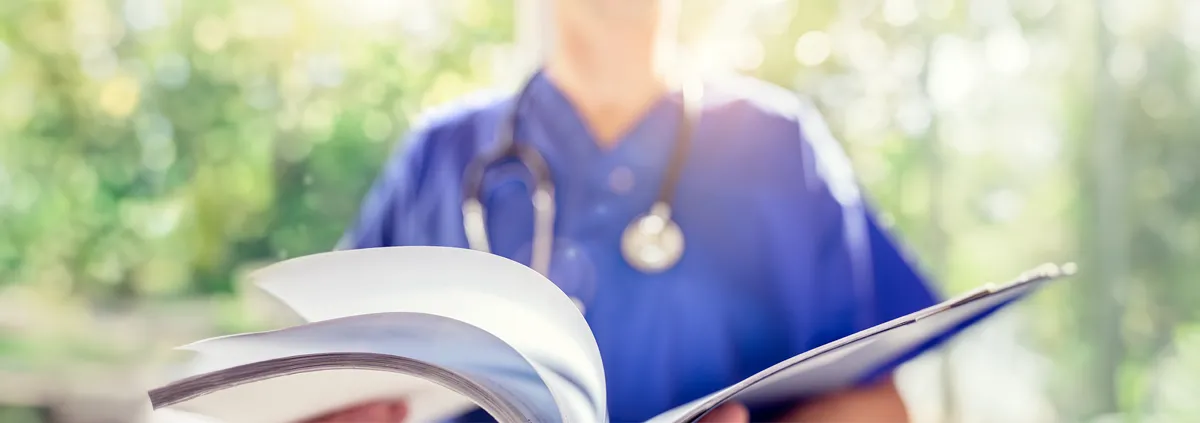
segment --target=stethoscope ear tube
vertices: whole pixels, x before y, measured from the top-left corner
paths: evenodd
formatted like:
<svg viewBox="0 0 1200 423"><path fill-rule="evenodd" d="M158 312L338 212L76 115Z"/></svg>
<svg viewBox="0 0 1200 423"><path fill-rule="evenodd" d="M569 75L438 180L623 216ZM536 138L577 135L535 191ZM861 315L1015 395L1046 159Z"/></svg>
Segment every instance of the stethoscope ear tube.
<svg viewBox="0 0 1200 423"><path fill-rule="evenodd" d="M531 201L535 209L534 216L534 234L553 234L556 210L554 202L553 185L539 185L534 191ZM534 236L531 254L531 268L545 276L549 277L549 265L553 250L553 235L548 236Z"/></svg>
<svg viewBox="0 0 1200 423"><path fill-rule="evenodd" d="M549 166L541 155L534 147L515 143L515 121L526 89L522 89L505 118L501 120L497 133L497 142L494 150L472 161L465 170L462 207L465 233L470 248L485 252L491 252L486 221L487 212L481 200L484 176L487 166L509 157L514 157L527 168L534 180L534 188L530 198L534 209L534 229L530 267L548 278L550 259L553 249L553 236L544 236L553 233L556 215L554 186Z"/></svg>
<svg viewBox="0 0 1200 423"><path fill-rule="evenodd" d="M465 231L469 247L476 250L490 253L490 248L486 231L485 217L486 213L483 206L477 198L473 196L469 196L463 201L462 206Z"/></svg>
<svg viewBox="0 0 1200 423"><path fill-rule="evenodd" d="M486 217L486 210L477 197L471 196L465 199L462 204L465 231L470 248L484 252L491 252L487 234ZM552 187L539 186L534 191L530 199L535 210L534 215L535 234L552 233L555 219L555 208ZM530 267L548 277L549 267L549 258L552 252L553 244L553 237L535 236L533 240Z"/></svg>
<svg viewBox="0 0 1200 423"><path fill-rule="evenodd" d="M692 137L700 119L702 105L703 87L702 82L695 78L684 78L680 83L682 107L682 115L677 130L675 144L658 197L650 212L669 220L676 189L691 146Z"/></svg>

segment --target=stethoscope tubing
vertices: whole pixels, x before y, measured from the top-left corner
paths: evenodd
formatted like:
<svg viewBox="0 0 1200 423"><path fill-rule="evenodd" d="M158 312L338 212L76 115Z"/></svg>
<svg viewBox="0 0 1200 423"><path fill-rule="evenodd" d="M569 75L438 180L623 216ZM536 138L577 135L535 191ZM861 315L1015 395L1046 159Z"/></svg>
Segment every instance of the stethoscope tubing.
<svg viewBox="0 0 1200 423"><path fill-rule="evenodd" d="M534 228L530 267L542 274L548 276L550 260L553 253L554 223L556 218L555 199L555 189L551 171L543 156L532 146L516 142L516 126L520 112L535 77L529 77L523 85L497 127L495 148L471 161L464 172L464 179L462 205L464 221L464 228L469 246L473 249L491 253L486 221L487 211L480 199L484 175L490 166L508 158L515 158L528 169L536 182L530 199L534 208ZM683 116L677 129L673 150L664 180L654 203L647 213L662 222L672 224L672 203L699 116L699 83L683 86Z"/></svg>

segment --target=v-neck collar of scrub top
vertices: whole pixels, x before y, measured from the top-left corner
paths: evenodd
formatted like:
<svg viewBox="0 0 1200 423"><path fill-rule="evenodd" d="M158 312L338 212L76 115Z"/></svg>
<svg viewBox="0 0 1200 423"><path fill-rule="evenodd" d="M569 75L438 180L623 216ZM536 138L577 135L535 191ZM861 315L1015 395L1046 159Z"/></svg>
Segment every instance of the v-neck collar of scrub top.
<svg viewBox="0 0 1200 423"><path fill-rule="evenodd" d="M683 113L682 96L677 92L668 92L651 105L611 148L602 147L587 128L577 109L560 89L541 71L531 77L517 110L514 142L533 146L541 153L551 171L558 213L555 217L553 256L548 276L569 294L587 303L592 300L599 283L589 269L599 265L620 270L622 283L646 277L626 267L620 255L620 237L626 226L637 216L647 212L660 193L677 140L676 136ZM533 237L524 227L532 212L527 197L532 181L527 177L514 179L514 174L524 174L524 168L516 162L491 170L485 185L485 206L489 207L496 252L509 252L517 261L528 262ZM507 219L521 219L521 226L501 225ZM513 190L513 183L521 184L523 179L526 188Z"/></svg>
<svg viewBox="0 0 1200 423"><path fill-rule="evenodd" d="M569 175L587 173L603 179L596 182L611 185L611 173L625 167L639 180L661 180L661 175L650 178L641 177L647 173L661 174L667 161L676 146L676 134L682 113L681 96L676 92L666 93L645 110L629 128L609 147L602 146L584 122L577 108L542 70L533 75L527 88L526 97L517 114L517 142L530 142L547 156L548 161L570 163ZM619 191L626 187L617 187Z"/></svg>

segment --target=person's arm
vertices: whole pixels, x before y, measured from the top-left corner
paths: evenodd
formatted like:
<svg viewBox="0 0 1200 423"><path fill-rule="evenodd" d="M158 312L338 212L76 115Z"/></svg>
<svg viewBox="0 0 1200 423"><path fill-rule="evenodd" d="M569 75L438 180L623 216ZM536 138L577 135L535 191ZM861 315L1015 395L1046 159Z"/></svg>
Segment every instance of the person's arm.
<svg viewBox="0 0 1200 423"><path fill-rule="evenodd" d="M879 324L935 304L937 299L923 280L899 251L888 235L868 213L864 218L870 244L871 287L874 291L874 304L859 304L874 309L873 318L868 324ZM881 376L846 391L835 393L798 403L782 414L776 421L794 423L823 422L904 423L910 421L906 407L892 377L893 368L880 369ZM909 358L922 352L916 350Z"/></svg>
<svg viewBox="0 0 1200 423"><path fill-rule="evenodd" d="M909 421L907 410L891 377L887 376L876 382L847 391L832 394L793 406L772 420L783 423L900 423ZM749 411L742 404L731 403L719 407L703 417L698 423L749 423L751 418Z"/></svg>
<svg viewBox="0 0 1200 423"><path fill-rule="evenodd" d="M831 394L806 403L795 406L781 416L777 421L792 423L848 423L852 422L871 423L901 423L909 421L907 409L895 385L892 377L888 376L876 382L847 391Z"/></svg>
<svg viewBox="0 0 1200 423"><path fill-rule="evenodd" d="M837 333L837 337L846 336L936 304L937 296L926 281L902 252L902 248L879 223L862 195L848 159L825 125L820 115L810 103L801 108L801 132L808 163L814 171L805 182L831 205L818 213L826 231L820 237L819 283L854 283L853 322ZM849 390L799 402L785 409L776 419L782 422L842 422L901 423L909 421L906 408L892 376L896 366L924 351L914 351L909 356L898 359L890 367L879 369L872 377Z"/></svg>

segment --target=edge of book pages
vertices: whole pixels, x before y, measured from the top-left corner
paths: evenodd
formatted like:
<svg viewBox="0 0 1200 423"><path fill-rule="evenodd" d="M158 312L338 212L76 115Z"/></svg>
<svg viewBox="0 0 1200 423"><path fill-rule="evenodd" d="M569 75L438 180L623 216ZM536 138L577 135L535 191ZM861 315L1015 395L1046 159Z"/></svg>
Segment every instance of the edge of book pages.
<svg viewBox="0 0 1200 423"><path fill-rule="evenodd" d="M367 353L324 353L278 358L256 363L237 366L227 369L186 378L163 387L150 391L149 396L154 408L167 407L233 387L301 373L348 369L393 372L436 382L471 400L477 405L502 421L519 421L532 414L521 406L496 395L489 394L490 388L457 373L425 362L385 354Z"/></svg>
<svg viewBox="0 0 1200 423"><path fill-rule="evenodd" d="M534 368L503 341L473 326L444 317L418 313L380 313L327 320L279 330L210 339L184 347L196 353L189 367L189 376L148 392L153 409L180 405L181 411L202 414L230 423L260 423L292 421L316 415L362 400L415 395L412 417L415 422L431 420L478 406L508 422L533 418L540 421L558 419L555 400ZM292 407L262 407L255 399L283 397L294 403Z"/></svg>
<svg viewBox="0 0 1200 423"><path fill-rule="evenodd" d="M395 373L354 369L357 364L343 355L340 370L298 373L232 386L259 396L269 395L254 386L275 384L280 389L295 388L274 379L303 378L314 373L356 372L353 377L370 379L373 384L388 384L388 390L375 386L373 398L402 396L409 399L412 421L436 421L467 411L482 400L509 411L523 407L523 419L578 421L606 421L605 396L603 370L594 337L575 305L556 285L528 267L503 257L462 248L423 247L392 247L326 252L275 263L250 274L252 281L309 323L265 332L209 338L180 348L196 354L181 372L182 379L223 371L242 365L270 366L269 360L313 353L346 353L369 352L413 358L420 353L424 363L453 370L462 379L435 377L407 363ZM350 337L337 338L334 330L318 330L324 324L362 324L364 319L391 319L358 329L369 331L389 330L394 333L370 337L391 341L390 346ZM501 355L515 371L501 372L480 368L466 349L489 349L485 355ZM344 392L357 389L352 377L342 375L332 390L335 395L358 401ZM508 396L509 384L520 384L532 379L540 384ZM242 410L256 406L244 398L224 396ZM250 423L282 422L299 417L288 415L275 420L244 418ZM436 331L424 330L411 323L416 320L440 326ZM165 407L161 389L153 396L155 409ZM177 403L172 408L196 414L207 414ZM308 402L330 401L306 391ZM206 411L219 411L222 404L209 403ZM464 378L486 389L461 385ZM157 389L178 388L180 379ZM313 408L299 399L294 407ZM464 390L480 397L463 399ZM221 395L225 390L192 401ZM402 371L419 374L396 377ZM278 341L291 335L291 341Z"/></svg>
<svg viewBox="0 0 1200 423"><path fill-rule="evenodd" d="M277 263L258 272L259 285L311 323L273 331L214 338L183 347L209 359L193 365L189 376L149 392L154 409L168 407L233 387L269 383L285 389L280 379L326 372L359 372L345 375L344 385L354 378L407 376L412 378L376 382L405 385L418 421L440 421L479 406L501 422L548 421L607 422L602 365L590 329L569 298L552 283L525 266L499 256L448 247L391 247L318 254ZM653 423L692 422L728 400L764 404L845 387L873 376L872 372L905 360L908 353L942 340L1024 296L1045 282L1074 273L1074 266L1043 265L1002 286L989 285L797 355L738 383L650 419ZM399 340L391 348L354 342L388 327ZM343 323L366 332L339 340L320 328ZM304 334L291 351L273 351L288 334ZM441 340L421 328L439 326L435 334L457 334L453 341ZM490 366L479 367L480 355L496 358ZM508 371L496 371L496 363L508 363ZM469 346L460 356L446 353ZM347 261L357 265L357 271L348 272ZM456 303L445 301L453 293Z"/></svg>

